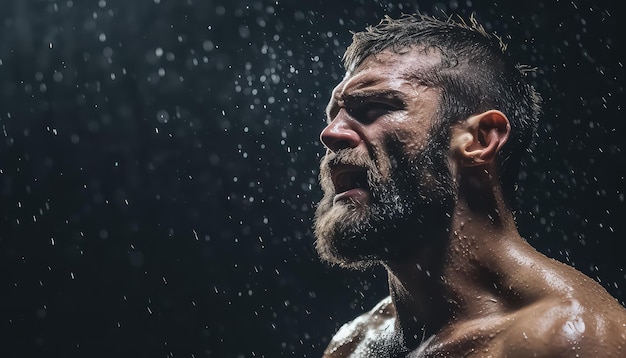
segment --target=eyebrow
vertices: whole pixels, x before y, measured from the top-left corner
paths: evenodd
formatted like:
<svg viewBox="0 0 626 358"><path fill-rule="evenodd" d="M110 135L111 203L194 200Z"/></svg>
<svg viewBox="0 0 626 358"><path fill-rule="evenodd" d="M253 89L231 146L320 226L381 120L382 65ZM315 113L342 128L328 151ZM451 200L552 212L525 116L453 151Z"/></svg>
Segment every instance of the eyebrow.
<svg viewBox="0 0 626 358"><path fill-rule="evenodd" d="M343 98L344 101L359 101L363 102L367 100L380 100L392 102L396 102L401 105L405 103L405 94L397 90L389 89L385 90L359 90L352 92L344 93Z"/></svg>
<svg viewBox="0 0 626 358"><path fill-rule="evenodd" d="M402 109L406 104L406 96L404 93L397 90L389 89L384 90L357 90L342 94L339 99L333 96L333 98L327 107L326 113L328 118L330 118L332 113L337 106L338 99L342 101L349 106L362 104L368 102L383 102Z"/></svg>

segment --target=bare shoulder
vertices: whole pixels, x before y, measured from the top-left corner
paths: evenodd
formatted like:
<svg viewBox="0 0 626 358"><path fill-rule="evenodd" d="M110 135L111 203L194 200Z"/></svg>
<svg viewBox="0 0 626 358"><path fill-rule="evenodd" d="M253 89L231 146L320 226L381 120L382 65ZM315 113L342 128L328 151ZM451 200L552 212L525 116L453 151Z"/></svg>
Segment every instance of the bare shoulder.
<svg viewBox="0 0 626 358"><path fill-rule="evenodd" d="M507 357L621 357L626 356L626 309L591 278L587 278L576 286L560 295L548 296L523 308L515 313L515 322L508 331L504 340L506 344L503 348Z"/></svg>
<svg viewBox="0 0 626 358"><path fill-rule="evenodd" d="M375 339L380 339L385 336L381 331L388 331L393 329L395 318L395 308L390 297L386 297L369 311L364 313L353 320L343 325L334 335L324 353L323 358L359 356L358 352L363 346L369 344L368 340Z"/></svg>

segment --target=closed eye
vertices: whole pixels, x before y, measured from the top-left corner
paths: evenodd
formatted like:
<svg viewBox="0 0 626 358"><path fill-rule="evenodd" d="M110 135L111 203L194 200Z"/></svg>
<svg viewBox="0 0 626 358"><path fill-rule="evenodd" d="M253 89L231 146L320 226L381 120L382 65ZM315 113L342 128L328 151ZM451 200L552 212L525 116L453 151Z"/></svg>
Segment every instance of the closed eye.
<svg viewBox="0 0 626 358"><path fill-rule="evenodd" d="M360 103L356 105L350 106L347 109L351 116L360 122L365 123L371 123L375 121L379 118L392 112L398 109L394 106L383 102L366 102L364 103Z"/></svg>

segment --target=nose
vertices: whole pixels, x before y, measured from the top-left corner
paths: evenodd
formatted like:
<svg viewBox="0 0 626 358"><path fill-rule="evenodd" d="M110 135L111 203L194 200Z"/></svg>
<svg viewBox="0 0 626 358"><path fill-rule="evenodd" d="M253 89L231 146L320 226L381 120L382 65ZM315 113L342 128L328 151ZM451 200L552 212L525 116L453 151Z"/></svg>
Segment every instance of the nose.
<svg viewBox="0 0 626 358"><path fill-rule="evenodd" d="M335 119L327 125L321 133L320 137L321 141L330 151L335 152L342 149L355 148L360 143L361 139L360 135L356 131L352 129L350 125L345 118L341 118L342 116L338 115Z"/></svg>

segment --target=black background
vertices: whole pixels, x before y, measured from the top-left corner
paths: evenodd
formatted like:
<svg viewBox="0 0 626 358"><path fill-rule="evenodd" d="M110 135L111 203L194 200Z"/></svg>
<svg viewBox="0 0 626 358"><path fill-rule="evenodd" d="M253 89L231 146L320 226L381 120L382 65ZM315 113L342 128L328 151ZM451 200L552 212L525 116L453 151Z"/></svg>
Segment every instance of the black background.
<svg viewBox="0 0 626 358"><path fill-rule="evenodd" d="M620 39L625 29L615 1L472 2L272 1L129 0L2 1L0 15L0 305L1 353L2 357L70 356L175 357L319 357L333 332L344 322L386 296L385 273L378 269L363 273L343 271L320 263L313 249L311 229L314 206L321 196L316 177L318 162L324 151L317 137L324 126L323 110L330 91L343 75L340 58L353 32L376 23L384 15L420 10L430 14L475 12L479 20L506 40L514 57L539 69L533 81L545 99L544 114L533 155L528 158L520 189L519 232L545 254L569 263L594 278L623 303L626 285L622 247L626 230L624 216L624 45Z"/></svg>

